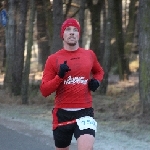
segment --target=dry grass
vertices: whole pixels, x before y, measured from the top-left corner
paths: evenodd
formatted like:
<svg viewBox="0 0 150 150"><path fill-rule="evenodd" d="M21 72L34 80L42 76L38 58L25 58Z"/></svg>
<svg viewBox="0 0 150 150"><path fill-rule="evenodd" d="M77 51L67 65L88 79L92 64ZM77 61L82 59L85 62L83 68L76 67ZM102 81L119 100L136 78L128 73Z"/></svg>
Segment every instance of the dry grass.
<svg viewBox="0 0 150 150"><path fill-rule="evenodd" d="M137 59L138 60L131 61L129 65L130 71L132 72L136 72L139 68L139 60Z"/></svg>
<svg viewBox="0 0 150 150"><path fill-rule="evenodd" d="M137 117L141 112L139 97L138 80L138 74L135 74L130 76L129 81L123 82L119 82L121 81L117 80L117 76L112 75L109 80L110 84L109 84L107 92L105 96L99 95L98 92L97 92L93 94L94 100L94 105L96 117L100 119L101 120L112 120L117 119L128 120Z"/></svg>

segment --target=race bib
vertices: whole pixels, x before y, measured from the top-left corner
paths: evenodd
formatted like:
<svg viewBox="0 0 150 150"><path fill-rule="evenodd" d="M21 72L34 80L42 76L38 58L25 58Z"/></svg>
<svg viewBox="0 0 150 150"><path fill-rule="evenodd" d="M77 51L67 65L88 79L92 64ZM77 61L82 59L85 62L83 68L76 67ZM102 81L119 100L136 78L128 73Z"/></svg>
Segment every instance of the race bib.
<svg viewBox="0 0 150 150"><path fill-rule="evenodd" d="M76 119L77 125L78 125L80 130L88 129L89 128L95 130L96 133L97 129L97 122L96 122L94 118L93 120L93 118L89 116L84 116L86 117L82 117L78 119Z"/></svg>

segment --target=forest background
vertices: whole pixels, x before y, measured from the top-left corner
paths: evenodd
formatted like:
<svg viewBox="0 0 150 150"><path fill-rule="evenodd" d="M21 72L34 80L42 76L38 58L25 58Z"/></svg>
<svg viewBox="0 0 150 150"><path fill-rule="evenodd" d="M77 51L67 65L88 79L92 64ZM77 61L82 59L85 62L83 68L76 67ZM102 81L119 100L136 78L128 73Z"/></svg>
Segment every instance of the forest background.
<svg viewBox="0 0 150 150"><path fill-rule="evenodd" d="M54 0L29 0L1 0L1 11L4 10L7 15L6 19L7 23L3 24L1 14L0 39L0 57L1 83L0 102L7 104L28 104L25 106L36 104L53 105L54 95L44 98L40 95L39 88L43 69L47 56L62 48L62 40L60 37L60 28L62 23L66 18L73 17L79 20L81 27L80 46L81 46L87 49L92 49L96 54L100 63L103 66L105 73L104 79L100 87L93 95L95 112L99 118L103 120L118 119L129 120L134 118L145 119L147 124L150 111L150 82L149 78L150 72L150 46L149 42L150 36L150 14L149 12L150 4L148 0Z"/></svg>

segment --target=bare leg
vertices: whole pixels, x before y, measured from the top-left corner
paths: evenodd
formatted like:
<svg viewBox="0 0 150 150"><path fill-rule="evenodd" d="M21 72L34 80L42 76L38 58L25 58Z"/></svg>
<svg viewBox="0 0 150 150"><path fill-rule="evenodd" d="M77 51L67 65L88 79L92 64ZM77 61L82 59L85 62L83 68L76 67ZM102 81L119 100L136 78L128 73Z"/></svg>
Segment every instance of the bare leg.
<svg viewBox="0 0 150 150"><path fill-rule="evenodd" d="M81 135L77 140L78 150L93 150L93 147L95 139L93 136L94 135L87 134L83 134L85 135Z"/></svg>

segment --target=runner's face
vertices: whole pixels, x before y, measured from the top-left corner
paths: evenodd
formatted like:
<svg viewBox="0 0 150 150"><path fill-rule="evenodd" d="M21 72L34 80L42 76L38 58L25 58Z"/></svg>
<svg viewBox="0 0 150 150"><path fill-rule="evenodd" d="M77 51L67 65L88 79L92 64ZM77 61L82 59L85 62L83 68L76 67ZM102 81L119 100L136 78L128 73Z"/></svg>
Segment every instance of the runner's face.
<svg viewBox="0 0 150 150"><path fill-rule="evenodd" d="M63 38L64 38L64 42L70 46L75 46L77 43L79 39L79 32L77 28L73 26L71 26L67 27L64 31Z"/></svg>

